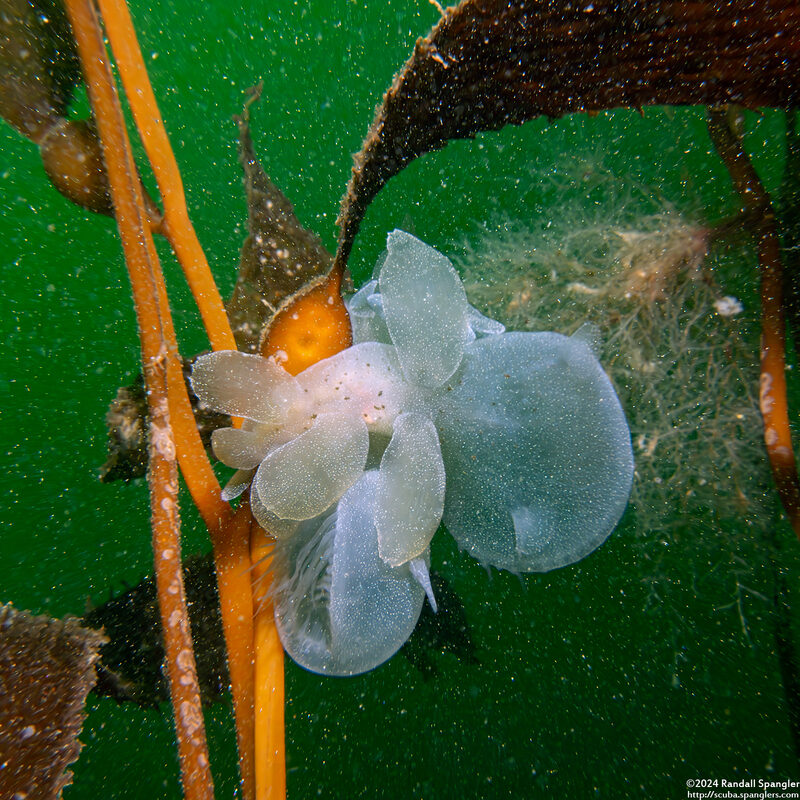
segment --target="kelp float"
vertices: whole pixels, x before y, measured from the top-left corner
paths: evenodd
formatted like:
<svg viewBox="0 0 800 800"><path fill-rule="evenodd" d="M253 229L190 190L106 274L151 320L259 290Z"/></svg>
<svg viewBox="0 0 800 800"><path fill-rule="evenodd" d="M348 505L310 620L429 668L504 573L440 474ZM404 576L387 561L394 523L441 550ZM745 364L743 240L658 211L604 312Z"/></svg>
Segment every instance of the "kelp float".
<svg viewBox="0 0 800 800"><path fill-rule="evenodd" d="M719 9L710 4L590 4L466 3L447 13L428 39L423 40L387 95L359 158L342 213L342 238L333 271L294 288L264 338L263 353L277 357L300 378L312 362L349 345L339 292L350 247L366 208L381 186L415 157L452 139L538 116L658 103L736 104L791 108L797 101L798 12L790 3L732 4ZM117 5L100 3L102 19L165 205L163 217L142 194L125 139L125 130L104 63L106 56L92 7L77 1L66 4L82 60L110 186L89 192L93 196L111 196L125 246L140 317L151 427L151 481L159 594L187 798L211 794L185 611L181 599L175 494L177 485L175 458L211 533L214 545L236 711L244 796L262 796L282 790L280 651L270 617L268 580L257 581L255 603L246 566L266 555L289 562L253 526L246 503L233 515L221 500L194 426L150 231L164 231L189 274L214 349L232 349L232 335L180 201L179 181L154 109L126 13ZM768 254L764 299L768 345L763 367L767 439L784 505L794 521L797 512L783 379L782 322L769 209L762 196L748 217L758 220L757 235ZM385 464L371 470L360 464L340 500L328 493L324 499L345 505L317 522L323 550L339 527L359 532L369 525L344 523L348 516L376 513L365 508L367 498L381 497L379 482L390 483L394 453L403 454L403 437L428 431L425 441L432 455L434 435L417 407L403 405L396 418L408 422ZM27 16L31 23L23 28L27 52L42 55L37 68L7 52L8 75L45 84L49 118L59 118L77 73L49 55L55 38L42 29L41 9L25 5L6 14L6 21ZM413 344L400 344L402 325L385 312L389 341L370 340L413 355ZM418 541L432 534L441 488L434 475L426 523ZM360 298L380 325L384 291L373 288ZM513 501L520 530L534 531L537 511ZM276 518L303 523L263 499L261 521ZM480 348L490 348L501 334L469 326ZM40 144L50 122L17 127ZM246 470L264 462L277 448L248 452ZM431 381L426 367L410 366L412 386ZM12 109L28 109L29 93L10 92ZM398 522L388 503L387 527L408 530L409 519ZM313 335L323 326L332 334L320 351ZM295 303L302 303L314 321L308 329L292 325L306 316ZM271 698L272 709L260 709L260 697ZM274 482L267 482L265 492L283 492ZM225 409L245 417L246 407ZM60 33L58 40L68 52L70 43ZM287 359L304 350L296 365ZM58 9L50 8L48 19L57 19ZM289 461L273 474L292 468ZM63 173L58 157L53 171Z"/></svg>

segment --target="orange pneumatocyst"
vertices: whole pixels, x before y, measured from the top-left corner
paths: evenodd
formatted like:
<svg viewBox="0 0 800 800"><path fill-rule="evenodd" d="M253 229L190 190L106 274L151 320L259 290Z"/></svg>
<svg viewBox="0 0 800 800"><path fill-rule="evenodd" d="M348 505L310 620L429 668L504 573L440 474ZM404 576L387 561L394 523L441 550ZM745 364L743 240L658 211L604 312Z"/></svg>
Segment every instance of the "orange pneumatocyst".
<svg viewBox="0 0 800 800"><path fill-rule="evenodd" d="M262 340L260 351L264 357L272 356L292 375L298 374L313 364L352 345L352 333L349 315L340 292L341 278L333 273L302 292L294 296L274 317Z"/></svg>

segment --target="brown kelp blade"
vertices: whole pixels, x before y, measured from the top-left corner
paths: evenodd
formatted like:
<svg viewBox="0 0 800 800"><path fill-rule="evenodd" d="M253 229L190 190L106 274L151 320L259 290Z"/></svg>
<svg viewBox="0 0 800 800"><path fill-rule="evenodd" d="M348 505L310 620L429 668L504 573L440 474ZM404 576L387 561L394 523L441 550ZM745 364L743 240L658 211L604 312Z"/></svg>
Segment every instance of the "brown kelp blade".
<svg viewBox="0 0 800 800"><path fill-rule="evenodd" d="M725 3L646 0L544 0L467 0L447 10L427 38L417 41L414 52L386 94L355 163L339 217L340 233L336 264L345 264L367 207L386 182L418 156L444 146L449 140L524 122L537 116L558 117L567 113L659 104L710 104L737 103L748 107L769 106L789 108L800 100L800 6L793 0L734 0Z"/></svg>
<svg viewBox="0 0 800 800"><path fill-rule="evenodd" d="M81 746L77 739L84 719L84 701L95 680L94 664L100 647L107 640L100 632L81 627L75 618L60 620L44 616L33 616L15 609L10 605L0 606L0 751L3 763L0 772L0 798L36 798L48 800L60 797L62 788L71 782L71 774L65 769L77 759Z"/></svg>
<svg viewBox="0 0 800 800"><path fill-rule="evenodd" d="M289 200L270 180L256 157L250 132L249 105L260 97L260 86L252 90L242 115L236 118L239 130L239 159L243 169L248 211L248 235L242 247L238 276L233 293L226 306L239 349L248 352L257 352L262 332L278 307L308 283L329 272L333 258L315 234L300 223Z"/></svg>
<svg viewBox="0 0 800 800"><path fill-rule="evenodd" d="M93 119L67 119L70 104L76 91L83 81L72 32L61 0L0 0L0 116L21 133L39 146L44 168L53 186L70 201L96 213L112 216L113 210L100 142ZM145 201L149 217L156 227L161 223L161 212L145 190Z"/></svg>
<svg viewBox="0 0 800 800"><path fill-rule="evenodd" d="M0 0L0 115L25 136L37 142L46 130L65 113L73 94L81 79L74 43L62 4L56 0Z"/></svg>
<svg viewBox="0 0 800 800"><path fill-rule="evenodd" d="M0 0L0 116L21 133L39 146L45 170L55 188L74 203L99 213L111 214L112 210L100 144L93 123L89 120L66 119L70 102L82 79L71 30L62 5L58 0Z"/></svg>
<svg viewBox="0 0 800 800"><path fill-rule="evenodd" d="M94 694L112 697L119 702L129 701L144 707L157 707L159 703L169 702L169 686L162 668L165 656L161 621L159 614L155 576L151 574L143 578L140 582L87 611L80 622L88 627L104 631L108 641L102 646L96 666L97 682L93 689ZM201 698L205 706L226 697L229 679L219 599L212 555L191 555L182 563L192 636L194 641Z"/></svg>

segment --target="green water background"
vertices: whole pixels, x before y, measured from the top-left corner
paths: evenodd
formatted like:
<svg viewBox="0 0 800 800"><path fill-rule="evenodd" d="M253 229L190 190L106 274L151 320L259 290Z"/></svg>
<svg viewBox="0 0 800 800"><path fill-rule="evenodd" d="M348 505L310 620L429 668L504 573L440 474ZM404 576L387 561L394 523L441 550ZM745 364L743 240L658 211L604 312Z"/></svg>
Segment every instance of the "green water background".
<svg viewBox="0 0 800 800"><path fill-rule="evenodd" d="M480 664L466 664L447 654L436 657L439 676L427 679L400 655L368 675L351 679L321 679L286 662L288 795L293 798L608 797L684 798L687 778L800 778L774 646L770 563L766 547L756 539L746 553L754 584L745 600L746 636L737 606L727 608L697 588L715 564L699 562L692 543L710 535L703 519L686 518L684 534L665 559L670 590L654 601L641 541L660 532L638 530L626 519L602 548L579 564L547 575L524 577L484 571L440 533L433 544L432 561L463 600ZM138 344L129 288L113 223L70 206L47 184L33 146L4 125L0 130L0 198L4 221L0 249L4 304L0 319L3 480L0 599L41 614L82 613L85 605L138 580L151 568L145 483L100 485L96 474L105 457L104 411L119 385L129 383L138 370ZM339 199L376 104L419 37L427 32L439 14L427 1L352 2L192 3L184 1L152 5L131 3L140 41L184 177L191 214L224 295L233 285L246 216L232 120L248 87L264 79L264 97L253 113L254 140L266 170L295 205L299 217L334 250ZM369 211L350 263L357 282L368 276L390 228L404 226L446 253L511 221L536 226L582 195L579 181L564 187L576 170L601 167L618 176L609 204L627 196L630 186L647 186L687 212L717 220L737 208L726 174L710 147L702 111L660 109L543 121L457 143L415 162L383 191ZM179 797L170 714L92 699L82 738L85 746L66 799ZM231 709L225 703L210 710L207 719L218 798L233 797L236 783ZM775 189L782 171L782 116L751 117L748 144L770 188ZM208 346L179 271L165 263L182 350L189 355ZM756 300L755 265L744 247L726 281L752 314ZM185 553L208 550L207 536L186 501L184 519ZM800 562L784 525L780 561L796 576Z"/></svg>

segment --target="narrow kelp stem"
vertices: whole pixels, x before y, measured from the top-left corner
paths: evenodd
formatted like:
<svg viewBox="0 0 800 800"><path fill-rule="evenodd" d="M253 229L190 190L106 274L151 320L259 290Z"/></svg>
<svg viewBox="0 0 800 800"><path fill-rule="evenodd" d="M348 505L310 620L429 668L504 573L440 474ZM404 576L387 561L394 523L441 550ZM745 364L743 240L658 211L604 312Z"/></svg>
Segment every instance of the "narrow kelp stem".
<svg viewBox="0 0 800 800"><path fill-rule="evenodd" d="M202 248L189 218L181 176L157 104L126 3L118 0L97 0L109 41L138 131L154 173L164 207L164 218L160 229L168 240L184 272L201 315L213 349L236 349L233 333L220 295Z"/></svg>
<svg viewBox="0 0 800 800"><path fill-rule="evenodd" d="M177 499L178 486L175 446L171 428L167 392L167 359L170 348L175 349L175 343L166 340L154 276L154 251L146 218L145 207L99 25L90 0L64 0L77 46L102 144L116 218L131 280L140 332L151 423L150 472L149 476L155 568L170 689L174 713L184 794L187 800L212 800L214 794L181 569L179 522Z"/></svg>
<svg viewBox="0 0 800 800"><path fill-rule="evenodd" d="M284 652L274 621L273 603L269 594L271 583L269 571L274 538L253 519L248 502L246 506L249 515L251 558L253 565L255 644L255 748L257 756L255 778L256 800L280 800L286 796L284 716Z"/></svg>
<svg viewBox="0 0 800 800"><path fill-rule="evenodd" d="M178 472L175 457L175 443L170 425L168 403L163 399L156 408L150 407L150 445L148 479L152 509L152 535L154 558L166 566L156 567L156 581L166 657L166 664L175 719L184 796L188 800L215 797L208 755L201 700L184 587L180 541L180 519L178 505ZM155 359L145 371L147 386L159 386L161 394L166 388L166 365L163 359Z"/></svg>
<svg viewBox="0 0 800 800"><path fill-rule="evenodd" d="M727 168L745 209L752 216L751 228L756 239L761 273L761 349L760 360L761 370L759 400L763 423L764 439L774 481L782 503L796 534L800 539L800 486L791 438L787 397L785 348L786 334L783 307L783 271L780 245L772 202L744 149L731 114L736 112L724 107L709 109L708 127L714 145Z"/></svg>
<svg viewBox="0 0 800 800"><path fill-rule="evenodd" d="M254 796L254 766L253 705L254 685L253 614L248 537L240 518L234 518L228 505L220 499L220 489L200 439L186 392L180 362L170 358L168 371L170 408L177 437L179 463L191 495L209 531L213 545L235 714L243 797L248 800ZM100 1L100 6L107 33L137 126L161 193L165 211L161 232L167 237L187 277L213 349L232 349L236 347L226 313L206 259L189 219L180 175L149 80L127 6L123 3ZM159 269L156 279L160 303L168 310L166 287ZM174 336L169 318L170 335Z"/></svg>
<svg viewBox="0 0 800 800"><path fill-rule="evenodd" d="M236 725L243 800L252 800L254 793L254 740L253 736L254 654L254 630L248 530L232 513L229 505L221 499L221 490L202 443L187 393L180 360L176 357L168 359L168 386L169 402L177 444L177 455L180 469L193 500L208 530L212 543ZM174 341L174 333L168 311L166 288L159 268L156 277L160 305L165 309L170 336Z"/></svg>
<svg viewBox="0 0 800 800"><path fill-rule="evenodd" d="M239 758L239 768L243 800L253 800L256 795L256 753L255 658L254 607L251 578L249 541L252 516L248 503L241 503L232 518L221 526L214 540L214 554L219 596L225 598L224 624L229 676L231 682ZM281 673L280 679L281 699L283 704L283 677ZM281 727L281 738L285 735Z"/></svg>

